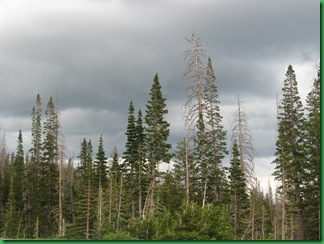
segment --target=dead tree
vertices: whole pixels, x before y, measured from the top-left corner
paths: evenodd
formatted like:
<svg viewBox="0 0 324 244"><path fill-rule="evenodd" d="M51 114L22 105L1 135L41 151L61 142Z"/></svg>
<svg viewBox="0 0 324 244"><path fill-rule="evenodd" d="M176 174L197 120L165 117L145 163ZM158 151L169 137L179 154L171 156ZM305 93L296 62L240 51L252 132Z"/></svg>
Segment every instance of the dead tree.
<svg viewBox="0 0 324 244"><path fill-rule="evenodd" d="M238 144L240 156L240 160L241 168L245 175L247 186L251 189L253 189L253 186L256 179L254 169L254 157L255 151L253 145L253 141L252 134L248 127L247 115L242 109L241 103L238 96L238 108L234 115L234 119L232 127L232 136L231 140L233 143L235 139Z"/></svg>

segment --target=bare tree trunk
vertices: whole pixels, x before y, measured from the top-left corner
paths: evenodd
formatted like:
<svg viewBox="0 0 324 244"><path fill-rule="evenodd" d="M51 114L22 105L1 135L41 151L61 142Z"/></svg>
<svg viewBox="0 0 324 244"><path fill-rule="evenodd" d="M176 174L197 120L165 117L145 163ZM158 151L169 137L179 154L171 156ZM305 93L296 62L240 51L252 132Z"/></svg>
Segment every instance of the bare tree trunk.
<svg viewBox="0 0 324 244"><path fill-rule="evenodd" d="M102 199L103 191L101 184L99 187L98 204L98 214L97 225L98 223L97 230L97 238L100 239L102 238L103 223L102 213L103 211L103 203Z"/></svg>
<svg viewBox="0 0 324 244"><path fill-rule="evenodd" d="M139 170L138 185L139 190L138 201L138 209L139 213L138 215L140 219L142 216L142 183L141 181L142 169L140 165Z"/></svg>
<svg viewBox="0 0 324 244"><path fill-rule="evenodd" d="M262 206L262 221L261 225L262 231L262 240L266 239L265 238L265 208L263 203Z"/></svg>
<svg viewBox="0 0 324 244"><path fill-rule="evenodd" d="M120 180L120 189L119 200L118 205L117 220L116 230L119 231L119 227L121 212L122 199L123 189L123 178L121 175Z"/></svg>
<svg viewBox="0 0 324 244"><path fill-rule="evenodd" d="M251 232L251 239L254 240L255 236L254 238L255 228L255 218L254 220L255 214L255 192L252 192L251 197L251 226L252 224L251 229L252 229Z"/></svg>
<svg viewBox="0 0 324 244"><path fill-rule="evenodd" d="M202 208L204 208L206 200L207 185L208 175L205 175L204 187L203 196Z"/></svg>
<svg viewBox="0 0 324 244"><path fill-rule="evenodd" d="M112 201L113 189L112 191L113 186L111 185L113 185L112 181L113 183L112 178L112 174L110 174L109 180L110 178L109 191L109 199L108 214L108 221L109 225L111 224L112 210ZM115 187L117 187L116 185Z"/></svg>
<svg viewBox="0 0 324 244"><path fill-rule="evenodd" d="M62 204L63 198L63 194L62 177L62 167L63 155L61 152L61 157L59 161L59 237L63 237L64 235L64 231L63 208Z"/></svg>
<svg viewBox="0 0 324 244"><path fill-rule="evenodd" d="M237 240L238 222L237 219L237 196L235 191L234 198L234 239Z"/></svg>
<svg viewBox="0 0 324 244"><path fill-rule="evenodd" d="M64 143L64 136L61 130L60 115L58 103L58 91L56 91L56 100L55 109L56 117L54 114L55 118L55 147L57 151L55 157L55 162L58 166L59 172L59 180L58 184L59 196L58 203L59 201L59 237L63 237L64 236L64 232L65 226L64 228L63 207L63 170L64 152L65 148Z"/></svg>
<svg viewBox="0 0 324 244"><path fill-rule="evenodd" d="M36 218L35 231L35 239L38 239L39 237L39 217Z"/></svg>
<svg viewBox="0 0 324 244"><path fill-rule="evenodd" d="M90 197L91 193L90 178L88 179L87 194L87 207L86 224L86 239L89 239L90 229L90 209L91 205L90 200L91 198Z"/></svg>
<svg viewBox="0 0 324 244"><path fill-rule="evenodd" d="M190 199L189 198L189 189L190 191L189 186L190 186L189 179L189 170L188 153L188 145L187 138L184 139L185 153L185 160L186 176L186 183L185 181L186 187L186 209L189 204Z"/></svg>
<svg viewBox="0 0 324 244"><path fill-rule="evenodd" d="M281 231L282 235L281 239L284 240L285 240L286 231L285 227L286 219L286 191L285 176L283 171L282 178L282 216Z"/></svg>

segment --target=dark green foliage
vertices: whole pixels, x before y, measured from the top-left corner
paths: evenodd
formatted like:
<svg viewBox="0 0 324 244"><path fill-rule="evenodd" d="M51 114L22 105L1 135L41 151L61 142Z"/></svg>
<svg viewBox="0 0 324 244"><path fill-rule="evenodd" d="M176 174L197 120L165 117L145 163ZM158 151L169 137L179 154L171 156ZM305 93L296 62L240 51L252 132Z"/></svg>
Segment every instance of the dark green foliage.
<svg viewBox="0 0 324 244"><path fill-rule="evenodd" d="M40 95L38 93L36 100L36 107L33 107L32 112L31 142L32 146L30 150L30 159L26 167L26 177L24 182L25 188L25 192L26 198L25 207L26 233L26 237L31 238L36 238L34 235L34 227L37 218L37 214L41 211L40 208L39 196L40 198L39 187L40 167L42 159L42 132L41 117L42 107Z"/></svg>
<svg viewBox="0 0 324 244"><path fill-rule="evenodd" d="M169 152L171 145L167 142L169 135L169 128L170 124L166 121L165 116L168 112L165 101L167 100L162 96L161 86L159 80L158 74L156 74L154 78L152 87L150 93L150 99L146 105L146 115L144 119L146 124L145 131L145 146L146 158L148 163L148 167L150 186L146 198L145 202L147 207L144 212L148 210L151 212L154 211L155 200L156 177L158 176L157 169L158 165L163 162L169 163L171 156Z"/></svg>
<svg viewBox="0 0 324 244"><path fill-rule="evenodd" d="M96 183L98 186L107 187L108 183L108 174L107 157L106 159L103 143L103 141L102 134L99 139L98 151L96 155L96 157L94 163L96 177L95 178Z"/></svg>
<svg viewBox="0 0 324 244"><path fill-rule="evenodd" d="M228 154L226 147L226 132L223 128L222 124L222 118L219 106L220 102L218 96L218 90L216 84L216 77L212 65L211 59L209 57L206 72L206 83L203 89L203 97L204 101L203 105L203 109L205 116L205 120L206 124L205 128L206 146L206 169L208 184L207 193L207 202L221 203L224 198L224 191L226 184L226 179L224 170L221 163L225 155Z"/></svg>
<svg viewBox="0 0 324 244"><path fill-rule="evenodd" d="M236 240L242 238L246 229L248 213L248 200L247 189L245 181L245 176L241 168L238 147L238 146L235 140L232 147L232 157L230 163L231 165L229 169L230 198L230 209L231 217L234 233L234 237Z"/></svg>
<svg viewBox="0 0 324 244"><path fill-rule="evenodd" d="M124 153L124 168L126 171L126 176L127 184L129 192L130 202L130 207L131 217L134 218L135 216L135 185L136 187L135 178L135 163L137 160L135 155L137 146L135 143L136 143L136 130L134 112L134 107L132 102L131 100L129 107L129 114L126 134L127 138L126 147L125 145L126 150Z"/></svg>
<svg viewBox="0 0 324 244"><path fill-rule="evenodd" d="M306 169L304 178L305 184L305 191L303 195L305 199L303 206L304 208L304 213L303 213L305 221L305 239L310 240L318 240L320 237L320 189L320 175L321 171L320 158L321 151L320 150L320 125L321 127L320 118L320 69L318 66L318 74L316 80L314 78L313 87L307 98L307 110L306 133L305 147L307 150L307 171Z"/></svg>
<svg viewBox="0 0 324 244"><path fill-rule="evenodd" d="M167 141L169 134L169 128L170 124L165 120L165 116L168 112L165 101L167 100L162 96L161 86L159 80L158 74L156 74L154 78L152 87L150 93L150 99L146 106L146 112L145 121L146 125L145 130L145 140L147 159L149 162L151 171L155 170L158 164L162 162L169 162L170 158L169 149L171 148L171 144L167 143Z"/></svg>
<svg viewBox="0 0 324 244"><path fill-rule="evenodd" d="M67 237L73 239L90 239L94 232L94 226L96 214L96 189L94 180L95 178L95 173L92 158L92 145L90 140L87 142L85 138L84 138L81 144L81 149L79 157L80 161L80 166L78 167L79 173L79 177L80 185L77 191L76 200L76 204L74 210L74 221L71 225L67 233Z"/></svg>
<svg viewBox="0 0 324 244"><path fill-rule="evenodd" d="M233 236L232 229L230 223L229 214L222 207L216 206L209 204L203 208L194 203L190 203L190 205L185 208L184 205L182 210L178 212L174 228L174 232L169 238L175 240L232 240Z"/></svg>
<svg viewBox="0 0 324 244"><path fill-rule="evenodd" d="M314 240L320 239L320 69L307 99L307 113L305 118L298 93L296 78L292 65L288 67L278 114L278 139L276 145L276 168L274 174L280 185L274 203L271 188L265 196L258 185L250 185L242 165L239 145L233 136L232 155L229 168L223 168L222 162L226 153L226 132L223 128L215 74L209 58L207 68L199 70L199 91L201 110L197 110L198 103L189 108L188 125L195 132L192 138L185 139L179 143L173 155L172 164L166 173L159 171L159 164L170 161L169 124L165 118L168 112L157 73L154 78L144 120L140 108L136 119L133 106L130 102L126 137L126 149L121 160L115 147L107 163L101 134L95 160L92 159L93 154L91 142L84 139L81 144L78 167L70 159L68 163L62 162L62 192L63 206L59 204L59 173L58 168L62 151L59 127L58 110L50 97L45 113L45 118L42 129L41 110L41 100L38 94L32 114L31 147L24 160L24 151L21 131L19 131L16 153L9 154L6 148L4 135L0 137L0 237L5 238L50 239L60 235L60 239L83 240L243 240L260 240L279 239L284 232L284 238ZM197 92L198 86L194 86L193 93ZM189 102L198 97L192 96ZM63 222L61 215L63 209Z"/></svg>
<svg viewBox="0 0 324 244"><path fill-rule="evenodd" d="M294 226L291 226L290 230L295 232L291 235L294 240L304 239L302 213L302 195L305 176L305 168L307 168L305 153L304 141L305 137L304 129L305 122L303 108L299 96L295 72L290 64L286 72L286 76L282 90L283 92L283 98L279 105L278 124L278 137L276 145L276 158L274 162L277 165L273 174L277 180L281 183L279 190L282 190L282 183L283 176L284 176L286 188L285 192L280 192L281 194L285 194L290 203L288 211L292 215Z"/></svg>
<svg viewBox="0 0 324 244"><path fill-rule="evenodd" d="M39 167L38 196L39 206L41 210L37 215L39 219L39 237L44 238L50 237L55 235L58 227L56 223L57 223L58 195L58 184L59 180L58 161L58 117L56 109L53 102L52 98L50 98L45 112L44 131L43 129L44 139L42 148L43 150L43 154L42 161Z"/></svg>
<svg viewBox="0 0 324 244"><path fill-rule="evenodd" d="M22 228L22 217L18 211L16 202L14 189L13 184L13 178L11 178L10 185L9 197L7 202L6 205L6 209L4 217L4 237L7 238L11 239L20 237L19 232L20 228Z"/></svg>
<svg viewBox="0 0 324 244"><path fill-rule="evenodd" d="M13 186L15 195L15 199L17 204L17 207L20 212L23 210L24 204L24 175L25 171L24 164L24 156L22 135L21 130L19 130L18 141L17 149L15 158L13 164L14 169L13 178Z"/></svg>

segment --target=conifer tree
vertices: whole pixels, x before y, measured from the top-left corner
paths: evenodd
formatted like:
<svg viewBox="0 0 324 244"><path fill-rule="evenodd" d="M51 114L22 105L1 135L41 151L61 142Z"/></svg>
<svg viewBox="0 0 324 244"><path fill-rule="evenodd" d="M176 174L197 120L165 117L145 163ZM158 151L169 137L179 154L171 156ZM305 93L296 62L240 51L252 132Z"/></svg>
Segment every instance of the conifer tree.
<svg viewBox="0 0 324 244"><path fill-rule="evenodd" d="M10 186L9 197L7 202L6 207L4 222L4 235L5 237L10 239L14 239L19 237L19 229L21 226L21 216L18 211L16 202L14 189L13 185L13 177L11 177Z"/></svg>
<svg viewBox="0 0 324 244"><path fill-rule="evenodd" d="M150 93L150 99L146 106L145 125L146 123L145 132L145 140L146 158L147 158L150 177L150 187L149 187L144 206L143 215L148 209L150 212L154 212L155 200L154 198L156 185L156 178L158 175L157 168L160 163L164 162L169 163L170 157L169 150L172 146L167 141L169 134L169 123L166 121L164 116L168 113L166 106L165 99L162 94L161 87L159 80L158 74L156 74L154 78L152 87Z"/></svg>
<svg viewBox="0 0 324 244"><path fill-rule="evenodd" d="M235 240L240 240L244 235L245 230L247 225L248 211L248 201L247 188L245 180L245 175L241 167L240 160L240 156L238 146L235 139L232 146L232 157L230 163L231 165L229 169L230 198L231 202L230 209L231 216Z"/></svg>
<svg viewBox="0 0 324 244"><path fill-rule="evenodd" d="M175 186L179 193L183 193L185 197L186 201L186 205L188 205L190 201L198 201L197 195L198 191L197 187L198 177L198 170L197 166L194 162L194 156L192 150L189 146L188 140L189 139L185 138L178 143L174 155L174 166L172 171L174 176Z"/></svg>
<svg viewBox="0 0 324 244"><path fill-rule="evenodd" d="M81 148L79 157L80 161L80 165L78 168L80 175L80 184L77 195L76 204L74 211L74 223L70 227L68 236L71 236L71 238L80 239L90 239L94 233L95 222L97 214L96 213L97 206L95 200L97 196L95 195L94 172L94 168L92 158L92 148L91 139L87 142L85 138L84 138L81 144Z"/></svg>
<svg viewBox="0 0 324 244"><path fill-rule="evenodd" d="M305 144L307 159L307 170L304 177L305 185L305 192L304 194L305 202L304 206L305 210L304 217L305 215L305 239L310 240L319 240L320 238L320 175L320 131L320 83L320 67L318 67L317 78L314 80L312 90L308 95L306 100L307 104L307 119L305 129L306 127L306 137Z"/></svg>
<svg viewBox="0 0 324 244"><path fill-rule="evenodd" d="M274 162L276 166L274 173L275 178L281 182L280 190L282 195L285 194L283 198L287 197L287 201L289 201L289 207L288 211L290 216L290 239L299 240L304 238L303 227L302 209L301 208L302 204L303 182L305 175L303 170L307 167L305 163L305 153L303 145L304 129L304 116L302 104L299 96L296 77L293 67L289 64L286 74L282 90L283 92L283 97L279 105L278 126L278 137L276 145L276 158ZM286 238L283 234L282 238Z"/></svg>
<svg viewBox="0 0 324 244"><path fill-rule="evenodd" d="M22 212L24 205L25 196L24 187L24 175L25 171L24 164L24 158L23 143L21 130L19 130L18 141L18 142L15 159L13 163L14 168L13 179L15 198L17 204L17 208L19 212Z"/></svg>
<svg viewBox="0 0 324 244"><path fill-rule="evenodd" d="M58 157L58 122L57 111L54 105L52 97L49 100L45 113L44 129L43 154L42 161L40 165L39 186L39 198L40 208L43 210L39 212L39 237L47 237L52 236L56 234L58 230L58 224L57 226L59 200L58 193L59 174L59 170L57 161Z"/></svg>
<svg viewBox="0 0 324 244"><path fill-rule="evenodd" d="M98 186L102 186L103 188L107 187L108 181L108 173L107 158L105 155L104 147L103 145L103 141L102 134L99 139L98 151L96 155L96 160L95 158L94 164L96 175L96 181Z"/></svg>
<svg viewBox="0 0 324 244"><path fill-rule="evenodd" d="M5 133L0 132L0 207L0 231L3 230L4 224L4 218L6 202L7 202L9 193L10 186L9 161L7 148L6 144Z"/></svg>
<svg viewBox="0 0 324 244"><path fill-rule="evenodd" d="M127 141L125 146L126 150L123 157L124 161L124 169L125 169L127 173L126 174L127 185L129 186L129 194L131 206L130 205L131 218L133 219L135 216L135 169L136 155L135 157L136 151L136 129L134 113L134 107L132 101L131 102L130 100L128 121L126 134L127 138Z"/></svg>
<svg viewBox="0 0 324 244"><path fill-rule="evenodd" d="M34 226L36 222L37 215L40 211L40 207L39 198L40 198L39 185L40 167L42 159L42 118L41 120L42 105L39 93L36 98L36 106L33 107L31 116L32 114L31 142L32 146L30 150L30 159L26 167L25 190L26 196L25 211L26 215L25 219L26 223L26 237L30 238L34 237Z"/></svg>
<svg viewBox="0 0 324 244"><path fill-rule="evenodd" d="M222 160L227 153L226 144L226 132L223 128L222 124L222 117L220 113L218 93L216 82L216 77L212 65L211 59L209 57L206 72L206 82L203 88L203 109L205 117L206 127L205 125L206 135L206 167L204 176L205 184L204 190L207 194L206 199L207 201L217 203L221 202L223 198L223 192L225 185L225 173L221 164Z"/></svg>
<svg viewBox="0 0 324 244"><path fill-rule="evenodd" d="M146 175L147 169L145 153L145 134L143 124L142 114L141 109L139 109L138 114L135 125L135 131L136 137L134 142L135 148L134 156L135 158L135 180L137 183L136 189L138 193L138 215L141 219L142 214L143 204L143 194L144 192L147 188L147 179Z"/></svg>

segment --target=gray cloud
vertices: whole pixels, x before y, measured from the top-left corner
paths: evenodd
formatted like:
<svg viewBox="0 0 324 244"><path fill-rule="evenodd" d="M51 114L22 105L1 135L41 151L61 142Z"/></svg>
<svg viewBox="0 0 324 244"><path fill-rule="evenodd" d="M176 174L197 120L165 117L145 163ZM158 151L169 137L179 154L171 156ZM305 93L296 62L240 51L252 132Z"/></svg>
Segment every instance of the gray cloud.
<svg viewBox="0 0 324 244"><path fill-rule="evenodd" d="M69 152L78 154L81 139L88 136L93 142L95 152L100 133L104 135L106 154L110 154L115 144L121 154L125 143L129 100L133 100L137 112L140 107L144 113L154 75L158 71L164 95L167 99L169 113L167 117L171 124L170 140L174 146L184 134L182 106L185 102L185 90L190 81L181 79L185 71L184 53L189 46L184 37L191 34L193 25L208 42L206 47L207 55L211 57L216 74L224 125L230 138L231 124L236 105L236 98L239 94L247 113L258 157L269 158L274 154L275 112L275 100L276 92L280 92L284 75L289 64L295 67L303 99L310 89L310 80L316 75L316 71L312 66L319 61L320 19L318 2L305 0L301 1L287 0L264 1L251 0L213 1L209 0L195 1L153 1L72 0L68 1L29 0L25 1L0 1L0 127L7 132L8 150L15 151L18 130L23 129L26 148L30 139L29 131L31 126L30 114L37 94L41 94L44 110L49 97L58 93L62 124Z"/></svg>

